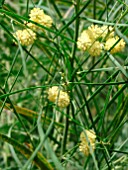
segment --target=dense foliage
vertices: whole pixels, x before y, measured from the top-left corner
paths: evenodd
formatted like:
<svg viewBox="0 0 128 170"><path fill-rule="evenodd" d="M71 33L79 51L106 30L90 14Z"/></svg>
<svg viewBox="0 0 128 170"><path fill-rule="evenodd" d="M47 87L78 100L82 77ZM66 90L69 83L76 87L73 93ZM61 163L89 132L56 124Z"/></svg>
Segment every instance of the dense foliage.
<svg viewBox="0 0 128 170"><path fill-rule="evenodd" d="M126 0L34 0L1 0L0 5L0 110L0 170L28 170L26 169L34 170L38 169L47 170L62 170L66 169L75 170L128 170L128 93L127 89L128 85L128 1Z"/></svg>

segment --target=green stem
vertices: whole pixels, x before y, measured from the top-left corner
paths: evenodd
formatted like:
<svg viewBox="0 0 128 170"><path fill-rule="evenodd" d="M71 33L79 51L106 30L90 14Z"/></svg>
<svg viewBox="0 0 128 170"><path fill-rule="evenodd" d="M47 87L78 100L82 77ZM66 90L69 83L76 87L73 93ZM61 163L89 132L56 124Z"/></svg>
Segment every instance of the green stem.
<svg viewBox="0 0 128 170"><path fill-rule="evenodd" d="M66 146L68 133L69 121L69 114L70 106L68 106L67 110L67 114L65 124L63 135L62 143L61 154L62 156L66 151Z"/></svg>
<svg viewBox="0 0 128 170"><path fill-rule="evenodd" d="M94 6L93 9L93 18L96 19L96 0L94 0L93 5Z"/></svg>
<svg viewBox="0 0 128 170"><path fill-rule="evenodd" d="M1 140L10 144L18 151L27 158L29 158L33 151L29 149L15 140L15 139L7 137L7 136L1 133L0 134L0 138ZM53 170L52 166L51 166L45 158L39 153L38 152L34 159L34 162L37 167L40 168L44 170Z"/></svg>
<svg viewBox="0 0 128 170"><path fill-rule="evenodd" d="M61 34L59 33L62 33L72 22L76 20L85 9L91 2L92 1L88 0L84 6L83 5L83 9L82 7L80 11L79 9L79 11L76 15L72 17L70 21L64 26L60 29L60 31L56 34L54 38L55 38Z"/></svg>

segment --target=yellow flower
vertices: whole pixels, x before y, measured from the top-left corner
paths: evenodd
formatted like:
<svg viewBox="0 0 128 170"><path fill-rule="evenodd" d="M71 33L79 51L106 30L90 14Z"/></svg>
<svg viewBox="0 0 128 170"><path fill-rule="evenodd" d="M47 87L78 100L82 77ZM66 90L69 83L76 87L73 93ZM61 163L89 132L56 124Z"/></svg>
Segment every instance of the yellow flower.
<svg viewBox="0 0 128 170"><path fill-rule="evenodd" d="M103 46L104 42L105 41L109 38L112 38L114 35L113 27L109 26L103 26L99 27L98 25L93 25L92 23L92 25L88 27L88 29L83 31L78 39L77 44L78 48L84 51L87 50L88 50L89 54L93 56L99 56L101 54L104 44Z"/></svg>
<svg viewBox="0 0 128 170"><path fill-rule="evenodd" d="M114 37L114 33L113 28L112 26L103 26L99 28L101 29L100 36L103 38L108 38L106 39L113 37Z"/></svg>
<svg viewBox="0 0 128 170"><path fill-rule="evenodd" d="M13 35L17 38L18 38L19 42L23 45L27 46L33 44L36 39L36 35L32 30L28 29L23 29L25 30L21 30L15 31L17 32Z"/></svg>
<svg viewBox="0 0 128 170"><path fill-rule="evenodd" d="M70 99L68 94L67 93L67 92L60 91L57 101L57 104L58 106L63 108L68 106L70 102Z"/></svg>
<svg viewBox="0 0 128 170"><path fill-rule="evenodd" d="M85 29L81 34L79 38L78 39L77 44L78 48L84 50L84 51L87 50L87 49L90 45L91 47L92 41L89 36L87 31Z"/></svg>
<svg viewBox="0 0 128 170"><path fill-rule="evenodd" d="M80 138L81 142L79 146L79 150L85 154L87 157L90 153L90 149L91 147L93 152L95 149L95 144L96 136L94 131L92 130L86 130L84 131L80 134ZM87 139L86 137L87 135Z"/></svg>
<svg viewBox="0 0 128 170"><path fill-rule="evenodd" d="M45 15L43 10L42 10L39 8L33 8L30 12L29 17L30 15L30 19L36 22L40 21L43 16Z"/></svg>
<svg viewBox="0 0 128 170"><path fill-rule="evenodd" d="M90 47L88 50L89 54L92 56L99 56L101 54L103 45L98 41L95 41Z"/></svg>
<svg viewBox="0 0 128 170"><path fill-rule="evenodd" d="M47 27L51 27L53 22L50 16L45 14L44 17L43 19L42 17L41 24Z"/></svg>
<svg viewBox="0 0 128 170"><path fill-rule="evenodd" d="M56 86L51 87L53 88L49 88L48 93L48 99L58 105L58 106L63 108L68 106L70 102L70 99L68 93L61 90Z"/></svg>
<svg viewBox="0 0 128 170"><path fill-rule="evenodd" d="M48 98L50 101L55 102L58 94L59 89L58 86L54 86L50 88L49 87L48 94Z"/></svg>
<svg viewBox="0 0 128 170"><path fill-rule="evenodd" d="M94 41L95 40L100 36L101 36L101 32L102 33L100 26L99 28L98 25L93 25L92 23L92 25L88 27L87 31L90 38Z"/></svg>
<svg viewBox="0 0 128 170"><path fill-rule="evenodd" d="M30 16L30 20L31 20L37 23L46 27L51 27L53 22L52 18L44 13L44 11L39 8L35 8L31 10L29 16ZM32 29L35 30L38 28L38 29L40 28L36 25L32 23L28 23L27 26Z"/></svg>
<svg viewBox="0 0 128 170"><path fill-rule="evenodd" d="M125 47L125 43L123 39L121 39L113 48L110 52L111 54L122 51ZM119 38L117 35L116 37L110 38L106 41L105 45L105 49L107 50L111 50L110 49L119 39Z"/></svg>
<svg viewBox="0 0 128 170"><path fill-rule="evenodd" d="M83 50L85 50L83 51L88 50L89 54L93 56L99 56L102 51L102 45L99 41L95 41L93 34L93 33L92 31L92 35L90 31L91 30L84 30L81 34L81 35L78 39L77 44L78 48ZM96 36L95 37L96 39Z"/></svg>
<svg viewBox="0 0 128 170"><path fill-rule="evenodd" d="M101 32L102 34L101 28L96 25L90 25L92 26L88 27L88 29L83 31L78 39L77 44L78 48L84 51L87 50L88 50L89 54L93 56L99 56L101 54L102 50L102 46L104 46L98 41L98 37L99 39Z"/></svg>

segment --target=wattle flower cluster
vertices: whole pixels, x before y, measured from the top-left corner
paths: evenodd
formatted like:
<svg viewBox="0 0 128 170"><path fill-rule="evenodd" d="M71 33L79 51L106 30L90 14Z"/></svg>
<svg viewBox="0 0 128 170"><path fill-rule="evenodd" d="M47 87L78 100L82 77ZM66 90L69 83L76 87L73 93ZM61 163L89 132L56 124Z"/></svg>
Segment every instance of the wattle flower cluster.
<svg viewBox="0 0 128 170"><path fill-rule="evenodd" d="M88 29L83 31L78 39L77 44L78 48L84 51L86 51L87 50L91 56L99 56L104 49L106 50L110 50L110 49L116 42L119 38L118 36L114 36L114 34L113 27L109 26L103 26L99 27L98 25L92 25L88 27ZM118 43L118 44L114 46L112 50L109 52L113 54L114 53L121 51L125 48L125 43L123 39L121 39Z"/></svg>
<svg viewBox="0 0 128 170"><path fill-rule="evenodd" d="M111 54L122 51L124 49L125 45L125 43L123 39L122 39L113 47L115 48L112 48L110 52L111 52ZM119 40L119 37L117 36L110 38L106 41L105 45L105 49L108 50Z"/></svg>
<svg viewBox="0 0 128 170"><path fill-rule="evenodd" d="M18 38L19 42L24 46L27 46L33 44L36 39L36 34L30 29L25 29L21 30L15 31L17 32L13 35L17 38Z"/></svg>
<svg viewBox="0 0 128 170"><path fill-rule="evenodd" d="M30 23L26 23L27 27L28 27L27 29L19 30L14 33L14 37L18 39L21 44L21 45L26 46L32 45L36 39L36 33L34 31L40 28L40 26L39 28L36 24ZM31 20L46 27L51 27L53 22L50 16L46 15L43 10L42 10L39 8L35 8L31 10L29 16L30 16L30 20Z"/></svg>
<svg viewBox="0 0 128 170"><path fill-rule="evenodd" d="M67 92L65 92L59 89L58 86L54 86L51 88L49 88L48 93L48 99L58 105L59 107L64 108L68 106L70 102L70 98Z"/></svg>
<svg viewBox="0 0 128 170"><path fill-rule="evenodd" d="M30 12L29 17L31 18L29 19L39 24L49 28L51 27L53 22L52 18L48 15L46 15L42 9L38 8L33 8ZM27 23L27 26L33 30L36 31L34 30L41 28L39 27L35 24L31 23Z"/></svg>
<svg viewBox="0 0 128 170"><path fill-rule="evenodd" d="M82 132L81 131L80 138L81 142L79 146L79 150L85 154L87 157L90 153L91 148L93 152L95 149L95 144L96 136L94 131L92 130L86 130Z"/></svg>

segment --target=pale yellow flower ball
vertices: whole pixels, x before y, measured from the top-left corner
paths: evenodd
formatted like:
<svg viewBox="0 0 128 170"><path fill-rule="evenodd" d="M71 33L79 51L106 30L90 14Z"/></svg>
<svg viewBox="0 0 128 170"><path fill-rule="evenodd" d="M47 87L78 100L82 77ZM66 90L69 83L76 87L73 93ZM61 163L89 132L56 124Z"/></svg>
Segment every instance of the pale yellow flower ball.
<svg viewBox="0 0 128 170"><path fill-rule="evenodd" d="M97 25L93 25L92 23L92 25L88 27L87 31L89 36L93 41L100 37L102 32L100 27Z"/></svg>
<svg viewBox="0 0 128 170"><path fill-rule="evenodd" d="M45 14L43 18L42 19L40 24L44 25L45 26L50 28L51 27L53 22L52 18L48 15Z"/></svg>
<svg viewBox="0 0 128 170"><path fill-rule="evenodd" d="M93 56L98 56L100 55L102 51L102 47L103 45L98 41L95 39L99 37L99 32L101 31L99 27L96 25L91 25L88 29L83 31L77 41L77 45L79 49L84 50L82 51L88 50L89 54Z"/></svg>
<svg viewBox="0 0 128 170"><path fill-rule="evenodd" d="M58 86L54 86L50 88L49 87L48 94L48 99L53 102L55 102L56 101L59 90Z"/></svg>
<svg viewBox="0 0 128 170"><path fill-rule="evenodd" d="M42 10L39 8L33 8L30 12L29 16L31 20L36 21L34 22L39 22L37 21L41 20L41 18L45 15L43 10Z"/></svg>
<svg viewBox="0 0 128 170"><path fill-rule="evenodd" d="M80 138L81 142L79 146L79 150L85 154L87 157L90 153L90 146L94 152L95 148L95 144L96 136L94 131L92 130L85 130L85 133L84 130L82 133L81 131ZM87 134L88 141L87 142L86 136ZM89 144L88 142L89 140ZM85 134L86 132L86 135Z"/></svg>
<svg viewBox="0 0 128 170"><path fill-rule="evenodd" d="M36 34L30 29L23 29L25 30L21 30L15 31L17 32L13 35L17 38L18 38L19 41L22 45L27 46L33 44L36 39Z"/></svg>
<svg viewBox="0 0 128 170"><path fill-rule="evenodd" d="M92 44L92 41L89 36L86 30L84 30L81 34L79 38L78 39L77 44L78 48L84 51Z"/></svg>
<svg viewBox="0 0 128 170"><path fill-rule="evenodd" d="M70 98L67 92L65 92L61 90L56 86L51 87L53 88L49 88L48 93L48 99L58 105L58 106L63 108L68 106L70 102Z"/></svg>
<svg viewBox="0 0 128 170"><path fill-rule="evenodd" d="M42 9L38 8L35 8L31 10L29 16L30 16L30 20L31 20L39 24L49 28L51 27L53 22L52 18L48 15L46 15ZM27 26L32 29L35 30L40 28L36 25L32 23L28 23Z"/></svg>
<svg viewBox="0 0 128 170"><path fill-rule="evenodd" d="M123 39L121 39L114 47L110 52L111 54L122 51L125 47L125 43ZM107 50L111 50L110 49L119 39L119 38L117 35L116 37L110 38L106 41L105 45L105 49Z"/></svg>
<svg viewBox="0 0 128 170"><path fill-rule="evenodd" d="M67 92L60 91L57 101L57 105L60 107L64 108L68 106L70 102L70 99L68 94L67 93Z"/></svg>
<svg viewBox="0 0 128 170"><path fill-rule="evenodd" d="M90 47L88 50L88 51L90 55L96 57L94 56L99 56L101 54L103 46L99 41L95 41Z"/></svg>

